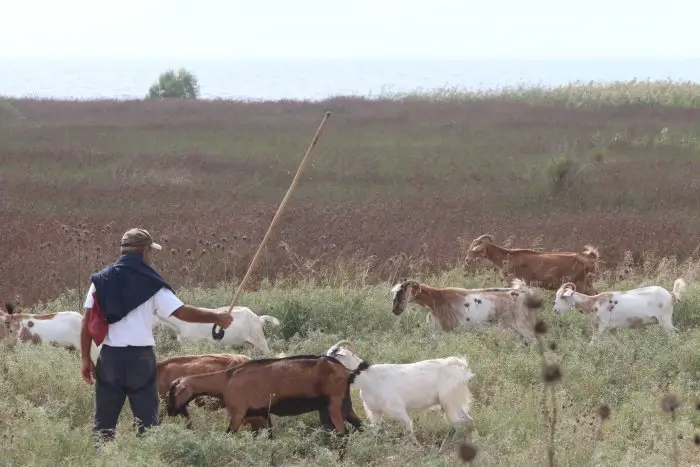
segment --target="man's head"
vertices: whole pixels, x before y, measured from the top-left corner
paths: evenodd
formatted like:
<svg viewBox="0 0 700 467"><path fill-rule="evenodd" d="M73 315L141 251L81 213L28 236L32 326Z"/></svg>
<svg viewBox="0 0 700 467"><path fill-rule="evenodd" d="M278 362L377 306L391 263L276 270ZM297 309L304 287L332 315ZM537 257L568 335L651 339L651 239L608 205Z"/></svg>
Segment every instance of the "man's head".
<svg viewBox="0 0 700 467"><path fill-rule="evenodd" d="M125 232L120 243L120 254L141 253L145 260L149 259L149 254L152 249L161 250L162 246L159 244L154 242L150 234L147 230L139 228L132 228Z"/></svg>

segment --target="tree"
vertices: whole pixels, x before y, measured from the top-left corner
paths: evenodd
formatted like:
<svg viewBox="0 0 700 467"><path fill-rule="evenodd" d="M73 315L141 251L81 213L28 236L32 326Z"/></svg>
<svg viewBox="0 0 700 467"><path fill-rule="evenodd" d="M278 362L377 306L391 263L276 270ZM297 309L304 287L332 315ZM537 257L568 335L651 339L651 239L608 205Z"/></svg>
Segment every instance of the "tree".
<svg viewBox="0 0 700 467"><path fill-rule="evenodd" d="M176 74L173 70L169 70L159 75L158 81L152 85L149 89L148 97L153 99L158 98L169 98L198 99L200 92L199 84L196 76L181 67Z"/></svg>

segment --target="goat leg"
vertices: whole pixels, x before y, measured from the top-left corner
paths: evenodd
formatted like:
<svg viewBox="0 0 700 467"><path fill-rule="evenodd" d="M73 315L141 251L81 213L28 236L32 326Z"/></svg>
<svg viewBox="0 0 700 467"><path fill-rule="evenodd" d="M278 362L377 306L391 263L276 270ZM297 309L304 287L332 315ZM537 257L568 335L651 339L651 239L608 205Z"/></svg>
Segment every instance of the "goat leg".
<svg viewBox="0 0 700 467"><path fill-rule="evenodd" d="M354 411L352 405L352 401L350 396L349 387L348 390L343 400L342 407L342 411L344 419L352 425L355 429L360 430L362 429L362 422L358 415Z"/></svg>
<svg viewBox="0 0 700 467"><path fill-rule="evenodd" d="M265 428L271 428L271 420L268 414L268 417L250 417L243 420L250 424L252 431L254 435L258 435L261 430Z"/></svg>
<svg viewBox="0 0 700 467"><path fill-rule="evenodd" d="M319 419L320 424L326 429L331 430L334 428L329 413L328 408L324 407L320 407L318 411Z"/></svg>
<svg viewBox="0 0 700 467"><path fill-rule="evenodd" d="M185 418L185 427L188 429L192 429L192 422L187 407L183 407L179 412L174 415L179 415Z"/></svg>
<svg viewBox="0 0 700 467"><path fill-rule="evenodd" d="M345 426L345 421L341 411L342 405L342 399L332 398L329 403L328 408L329 415L338 435L343 435L346 433Z"/></svg>
<svg viewBox="0 0 700 467"><path fill-rule="evenodd" d="M347 413L346 419L353 427L359 431L362 431L363 428L361 419L357 416L357 415L351 408Z"/></svg>
<svg viewBox="0 0 700 467"><path fill-rule="evenodd" d="M230 422L226 433L233 433L237 432L241 425L244 419L246 412L245 410L233 409L229 407Z"/></svg>

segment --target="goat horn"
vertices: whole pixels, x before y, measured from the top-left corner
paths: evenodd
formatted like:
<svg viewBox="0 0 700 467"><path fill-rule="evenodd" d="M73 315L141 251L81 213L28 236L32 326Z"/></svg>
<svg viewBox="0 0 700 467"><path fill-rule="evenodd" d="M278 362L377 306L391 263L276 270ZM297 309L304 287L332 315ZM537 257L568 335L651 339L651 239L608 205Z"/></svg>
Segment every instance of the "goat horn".
<svg viewBox="0 0 700 467"><path fill-rule="evenodd" d="M351 341L347 340L340 340L333 346L335 347L339 347L344 344L349 346L351 351L354 353L356 353L356 349L354 344Z"/></svg>
<svg viewBox="0 0 700 467"><path fill-rule="evenodd" d="M476 240L486 241L490 243L493 243L494 239L492 235L490 234L483 234Z"/></svg>
<svg viewBox="0 0 700 467"><path fill-rule="evenodd" d="M481 243L487 242L489 243L493 243L494 241L493 236L490 234L484 234L474 239L471 244L471 248Z"/></svg>

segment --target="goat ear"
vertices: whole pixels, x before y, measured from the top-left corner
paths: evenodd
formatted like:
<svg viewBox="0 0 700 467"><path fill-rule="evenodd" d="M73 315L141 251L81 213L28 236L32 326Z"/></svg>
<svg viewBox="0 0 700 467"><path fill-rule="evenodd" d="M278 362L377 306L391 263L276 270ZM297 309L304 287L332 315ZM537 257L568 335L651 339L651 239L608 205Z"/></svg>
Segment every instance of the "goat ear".
<svg viewBox="0 0 700 467"><path fill-rule="evenodd" d="M573 295L575 291L573 289L569 288L566 288L562 294L562 297L569 297Z"/></svg>
<svg viewBox="0 0 700 467"><path fill-rule="evenodd" d="M178 396L185 390L186 386L182 382L178 382L175 387L174 394L176 396Z"/></svg>
<svg viewBox="0 0 700 467"><path fill-rule="evenodd" d="M482 251L485 247L483 243L481 243L476 246L472 248L471 249L470 251L474 252L478 252Z"/></svg>

